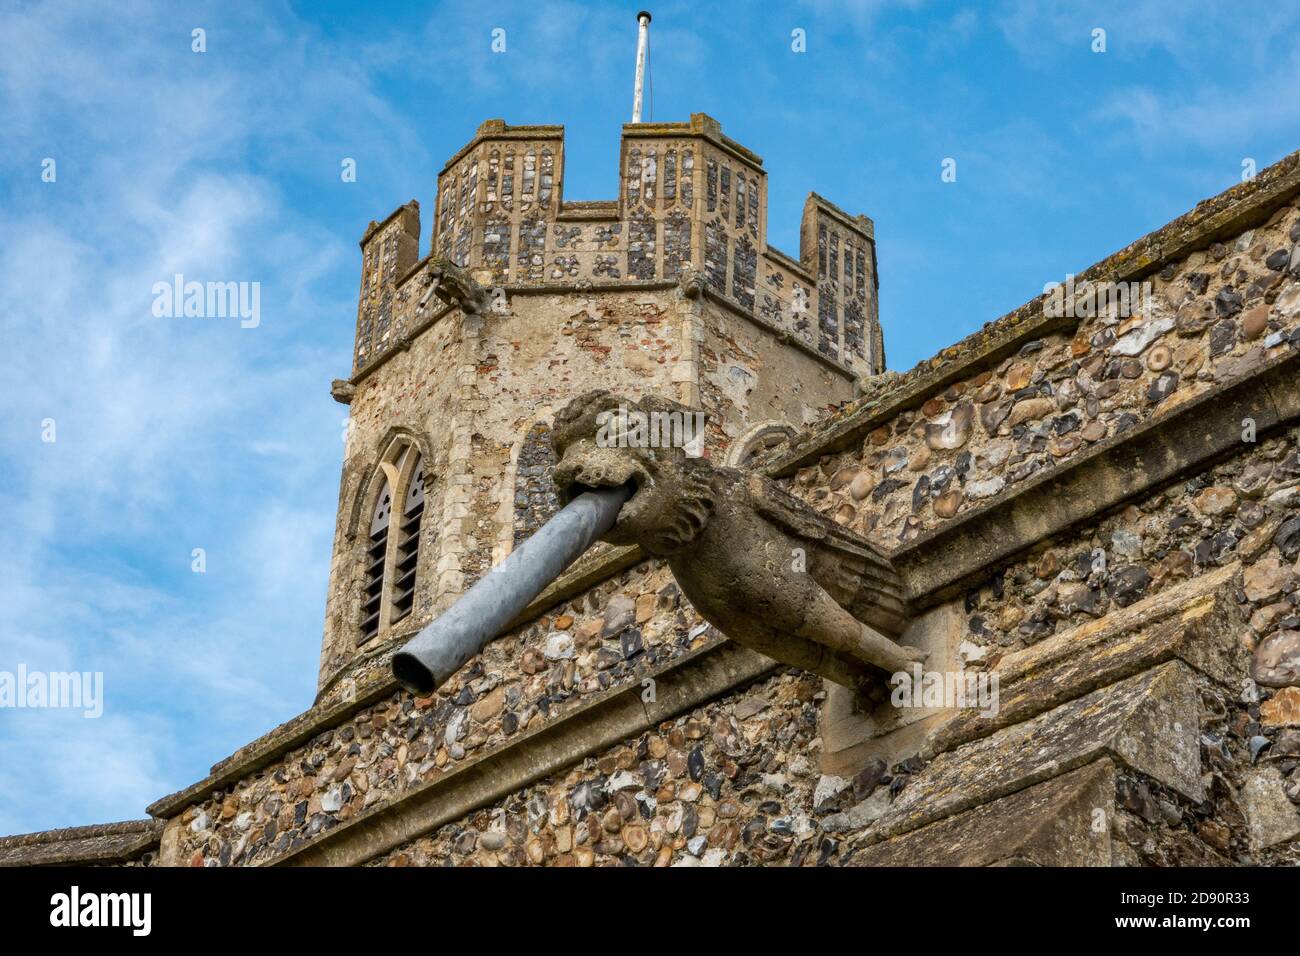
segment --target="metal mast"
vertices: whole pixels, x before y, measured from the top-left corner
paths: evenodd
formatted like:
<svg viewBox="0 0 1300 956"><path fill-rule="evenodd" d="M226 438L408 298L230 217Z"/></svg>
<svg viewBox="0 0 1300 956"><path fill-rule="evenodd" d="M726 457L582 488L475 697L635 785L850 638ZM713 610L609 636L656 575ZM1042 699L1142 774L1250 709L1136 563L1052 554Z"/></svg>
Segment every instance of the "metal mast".
<svg viewBox="0 0 1300 956"><path fill-rule="evenodd" d="M651 20L651 14L647 11L641 11L636 15L639 25L634 90L634 101L632 117L632 123L640 123L642 114L643 87L648 39L648 27Z"/></svg>

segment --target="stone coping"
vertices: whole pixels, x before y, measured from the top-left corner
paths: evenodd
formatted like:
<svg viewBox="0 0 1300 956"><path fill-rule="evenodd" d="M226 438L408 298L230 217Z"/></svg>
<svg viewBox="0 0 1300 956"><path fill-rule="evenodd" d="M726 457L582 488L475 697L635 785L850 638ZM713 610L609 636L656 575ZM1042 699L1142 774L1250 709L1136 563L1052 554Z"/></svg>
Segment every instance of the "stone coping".
<svg viewBox="0 0 1300 956"><path fill-rule="evenodd" d="M80 826L5 837L0 837L0 866L21 866L120 863L137 857L158 845L164 825L163 821L154 818L113 823Z"/></svg>
<svg viewBox="0 0 1300 956"><path fill-rule="evenodd" d="M509 125L501 118L487 120L480 124L474 136L448 159L439 173L439 178L450 169L481 142L495 141L553 139L563 142L565 126L561 125Z"/></svg>
<svg viewBox="0 0 1300 956"><path fill-rule="evenodd" d="M1079 324L1081 317L1049 317L1043 310L1046 295L1042 294L897 377L881 383L881 389L802 431L786 450L769 459L768 472L783 477L831 452L844 450L900 412L918 406L953 383L973 374L976 368L1000 361L1028 342ZM1262 222L1300 191L1300 150L1261 171L1258 176L1199 203L1195 208L1076 275L1076 281L1134 281L1192 253ZM871 390L870 379L863 386Z"/></svg>
<svg viewBox="0 0 1300 956"><path fill-rule="evenodd" d="M834 203L814 191L809 194L808 203L816 206L839 221L840 225L855 232L869 240L874 247L874 221L864 215L853 216ZM878 275L875 275L875 284L878 288Z"/></svg>
<svg viewBox="0 0 1300 956"><path fill-rule="evenodd" d="M775 246L768 243L763 253L794 274L798 278L804 279L811 286L816 286L816 277L806 268L802 262Z"/></svg>
<svg viewBox="0 0 1300 956"><path fill-rule="evenodd" d="M366 244L373 234L389 224L405 212L412 211L418 218L419 210L419 202L414 198L396 208L382 220L370 222L364 232L362 237L357 244L364 249Z"/></svg>

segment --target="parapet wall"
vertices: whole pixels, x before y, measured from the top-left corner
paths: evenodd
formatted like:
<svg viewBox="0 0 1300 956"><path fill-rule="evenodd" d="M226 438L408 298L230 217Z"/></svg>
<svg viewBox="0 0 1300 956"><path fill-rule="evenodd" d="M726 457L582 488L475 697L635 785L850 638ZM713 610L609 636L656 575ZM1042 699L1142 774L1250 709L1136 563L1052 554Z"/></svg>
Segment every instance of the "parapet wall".
<svg viewBox="0 0 1300 956"><path fill-rule="evenodd" d="M682 281L695 272L704 286L742 312L764 319L841 367L864 377L884 370L884 351L879 327L874 229L866 216L851 217L813 193L803 211L799 261L767 245L767 175L758 156L723 135L719 123L702 113L687 123L629 124L623 127L617 200L567 203L563 197L564 137L559 126L510 126L499 120L488 121L440 172L432 252L468 270L486 287L567 286ZM354 369L360 370L384 353L422 314L424 288L418 278L418 207L411 202L380 224L373 223L362 241L363 269Z"/></svg>
<svg viewBox="0 0 1300 956"><path fill-rule="evenodd" d="M868 395L813 426L770 460L769 469L791 479L791 488L819 509L890 549L921 543L948 523L988 507L1035 479L1213 392L1229 382L1250 377L1300 344L1300 201L1294 197L1300 177L1294 155L1261 175L1261 181L1227 192L1079 277L1079 299L1058 310L1043 296L902 376L889 375L868 384ZM1129 313L1113 303L1094 314L1087 288L1102 289L1120 284L1142 289L1140 304ZM1235 224L1229 215L1240 210L1230 200L1272 190L1287 193L1253 221Z"/></svg>

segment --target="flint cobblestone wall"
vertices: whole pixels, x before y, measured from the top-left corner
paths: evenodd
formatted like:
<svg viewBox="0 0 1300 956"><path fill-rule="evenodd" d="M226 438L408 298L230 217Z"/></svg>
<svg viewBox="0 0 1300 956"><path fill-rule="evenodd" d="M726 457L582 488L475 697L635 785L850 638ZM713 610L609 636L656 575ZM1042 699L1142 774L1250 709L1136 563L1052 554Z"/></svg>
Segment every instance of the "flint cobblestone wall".
<svg viewBox="0 0 1300 956"><path fill-rule="evenodd" d="M649 563L631 569L567 602L536 621L493 642L438 693L426 699L397 692L281 757L275 765L258 771L187 809L182 816L181 858L193 865L244 865L265 862L354 817L358 813L399 797L414 785L455 770L482 752L542 723L556 720L593 695L619 684L639 682L646 672L721 637L683 602L667 568ZM371 664L377 671L387 667L385 657Z"/></svg>
<svg viewBox="0 0 1300 956"><path fill-rule="evenodd" d="M372 865L567 866L668 866L820 863L829 860L839 846L815 824L812 805L817 784L817 702L824 694L820 679L790 671L717 701L580 763L560 778L545 781L373 860Z"/></svg>
<svg viewBox="0 0 1300 956"><path fill-rule="evenodd" d="M1017 354L986 367L971 367L969 376L874 428L856 448L827 456L796 474L791 488L819 510L891 549L985 501L1014 491L1017 485L1096 443L1170 411L1224 381L1250 374L1269 358L1300 346L1300 204L1294 201L1261 226L1169 265L1151 279L1152 294L1142 313L1126 317L1114 313L1082 319L1073 333L1054 333L1024 344ZM907 379L884 384L880 393L822 423L820 428L884 400Z"/></svg>

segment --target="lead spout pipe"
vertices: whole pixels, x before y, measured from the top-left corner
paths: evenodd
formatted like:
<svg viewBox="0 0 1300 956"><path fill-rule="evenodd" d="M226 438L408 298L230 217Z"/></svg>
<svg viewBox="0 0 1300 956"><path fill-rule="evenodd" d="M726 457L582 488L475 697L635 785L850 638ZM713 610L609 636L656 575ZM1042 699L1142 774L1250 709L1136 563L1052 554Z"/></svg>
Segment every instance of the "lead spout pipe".
<svg viewBox="0 0 1300 956"><path fill-rule="evenodd" d="M631 486L587 490L576 497L500 563L482 577L444 613L421 630L392 659L392 672L400 684L411 692L425 697L437 689L488 643L501 634L516 617L600 537L613 526L624 503L632 496Z"/></svg>

